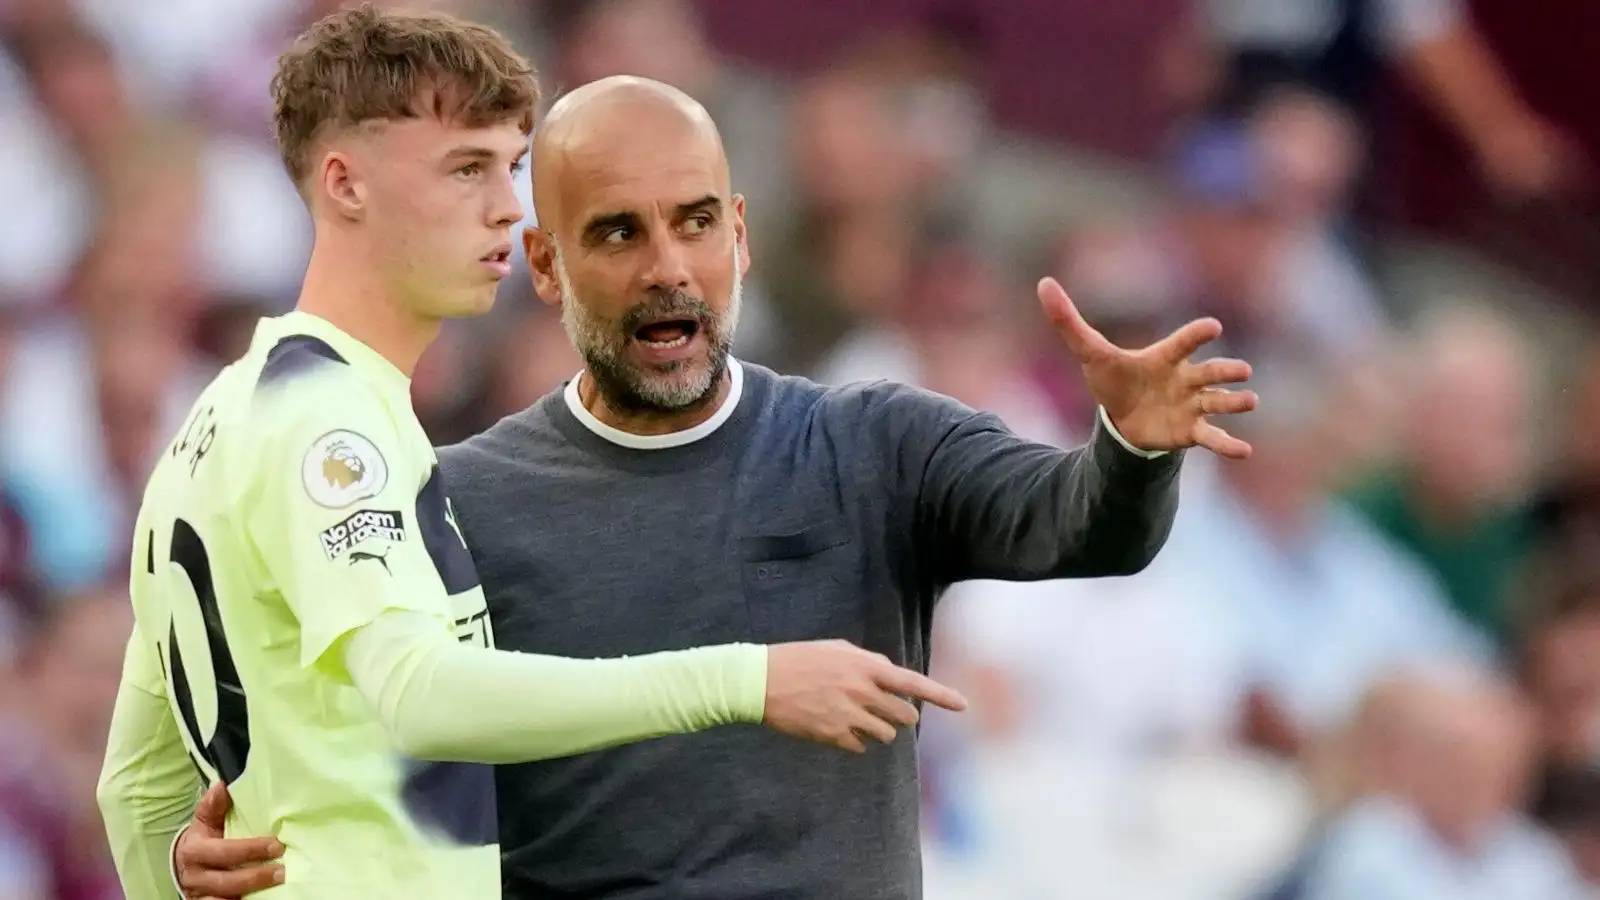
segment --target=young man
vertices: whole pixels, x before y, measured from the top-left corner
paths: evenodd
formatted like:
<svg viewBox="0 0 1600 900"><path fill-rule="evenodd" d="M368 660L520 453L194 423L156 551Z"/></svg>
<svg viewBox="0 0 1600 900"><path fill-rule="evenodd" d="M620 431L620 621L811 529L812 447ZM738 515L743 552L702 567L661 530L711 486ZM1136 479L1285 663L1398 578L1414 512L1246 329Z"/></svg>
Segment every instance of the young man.
<svg viewBox="0 0 1600 900"><path fill-rule="evenodd" d="M137 622L129 647L99 796L111 844L129 900L171 896L167 846L190 810L198 779L227 784L235 807L229 830L273 836L291 871L277 897L490 898L500 892L492 773L485 764L547 759L722 724L764 722L786 733L858 750L858 734L889 740L917 714L902 696L960 706L960 698L915 673L842 643L765 646L739 644L605 660L576 660L496 651L482 590L427 439L410 408L409 374L445 318L485 313L509 267L509 229L522 215L511 179L524 158L538 95L531 69L497 34L447 17L382 13L366 8L323 19L283 56L273 87L279 148L315 220L316 242L297 312L260 324L249 351L205 390L150 480L135 531L131 590Z"/></svg>

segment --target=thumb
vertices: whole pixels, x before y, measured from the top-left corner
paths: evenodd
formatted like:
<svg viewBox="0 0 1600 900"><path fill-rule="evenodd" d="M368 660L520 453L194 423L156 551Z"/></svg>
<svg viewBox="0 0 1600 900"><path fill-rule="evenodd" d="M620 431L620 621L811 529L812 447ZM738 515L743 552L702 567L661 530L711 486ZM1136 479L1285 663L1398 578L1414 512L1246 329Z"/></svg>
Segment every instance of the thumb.
<svg viewBox="0 0 1600 900"><path fill-rule="evenodd" d="M1040 280L1037 288L1038 296L1046 314L1054 324L1071 352L1082 361L1117 349L1102 334L1088 324L1060 284L1053 278L1048 277Z"/></svg>
<svg viewBox="0 0 1600 900"><path fill-rule="evenodd" d="M231 800L224 782L218 780L202 796L195 810L195 821L209 828L214 828L220 833L225 827L227 814L231 809Z"/></svg>

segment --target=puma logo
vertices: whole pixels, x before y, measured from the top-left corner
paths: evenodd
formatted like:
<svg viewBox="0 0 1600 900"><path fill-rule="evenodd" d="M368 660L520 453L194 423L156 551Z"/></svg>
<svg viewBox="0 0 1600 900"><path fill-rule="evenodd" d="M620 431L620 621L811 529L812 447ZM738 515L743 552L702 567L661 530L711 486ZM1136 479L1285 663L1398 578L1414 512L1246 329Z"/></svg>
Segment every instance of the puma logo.
<svg viewBox="0 0 1600 900"><path fill-rule="evenodd" d="M384 568L385 572L392 576L392 572L389 567L386 560L390 548L386 548L382 555L359 550L351 552L349 556L349 564L353 565L360 561L369 560L377 562Z"/></svg>

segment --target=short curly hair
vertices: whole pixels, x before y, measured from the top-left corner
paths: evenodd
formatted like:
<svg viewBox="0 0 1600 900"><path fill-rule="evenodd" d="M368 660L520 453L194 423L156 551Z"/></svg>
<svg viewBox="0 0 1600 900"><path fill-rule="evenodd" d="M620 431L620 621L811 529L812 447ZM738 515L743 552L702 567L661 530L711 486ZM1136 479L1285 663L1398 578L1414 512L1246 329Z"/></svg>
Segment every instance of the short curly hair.
<svg viewBox="0 0 1600 900"><path fill-rule="evenodd" d="M386 11L366 4L328 16L309 27L280 58L271 86L276 137L286 170L299 187L311 173L313 149L328 131L429 114L474 128L515 120L526 134L532 131L540 94L533 66L497 31L444 14Z"/></svg>

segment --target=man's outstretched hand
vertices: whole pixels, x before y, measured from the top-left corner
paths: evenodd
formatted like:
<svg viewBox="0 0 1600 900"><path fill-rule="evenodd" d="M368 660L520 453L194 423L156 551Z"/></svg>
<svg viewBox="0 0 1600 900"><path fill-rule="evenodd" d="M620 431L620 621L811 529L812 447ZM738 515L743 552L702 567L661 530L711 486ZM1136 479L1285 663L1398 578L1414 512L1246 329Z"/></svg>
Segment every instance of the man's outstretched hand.
<svg viewBox="0 0 1600 900"><path fill-rule="evenodd" d="M1126 441L1143 450L1164 451L1200 446L1226 458L1243 459L1251 454L1251 446L1210 422L1208 416L1244 413L1255 408L1259 399L1253 392L1227 390L1217 386L1247 381L1252 372L1247 362L1231 359L1215 359L1194 363L1188 357L1221 334L1222 326L1216 319L1204 318L1189 323L1164 339L1140 350L1118 348L1085 321L1061 286L1051 277L1040 281L1037 292L1045 310L1081 366L1090 391Z"/></svg>

